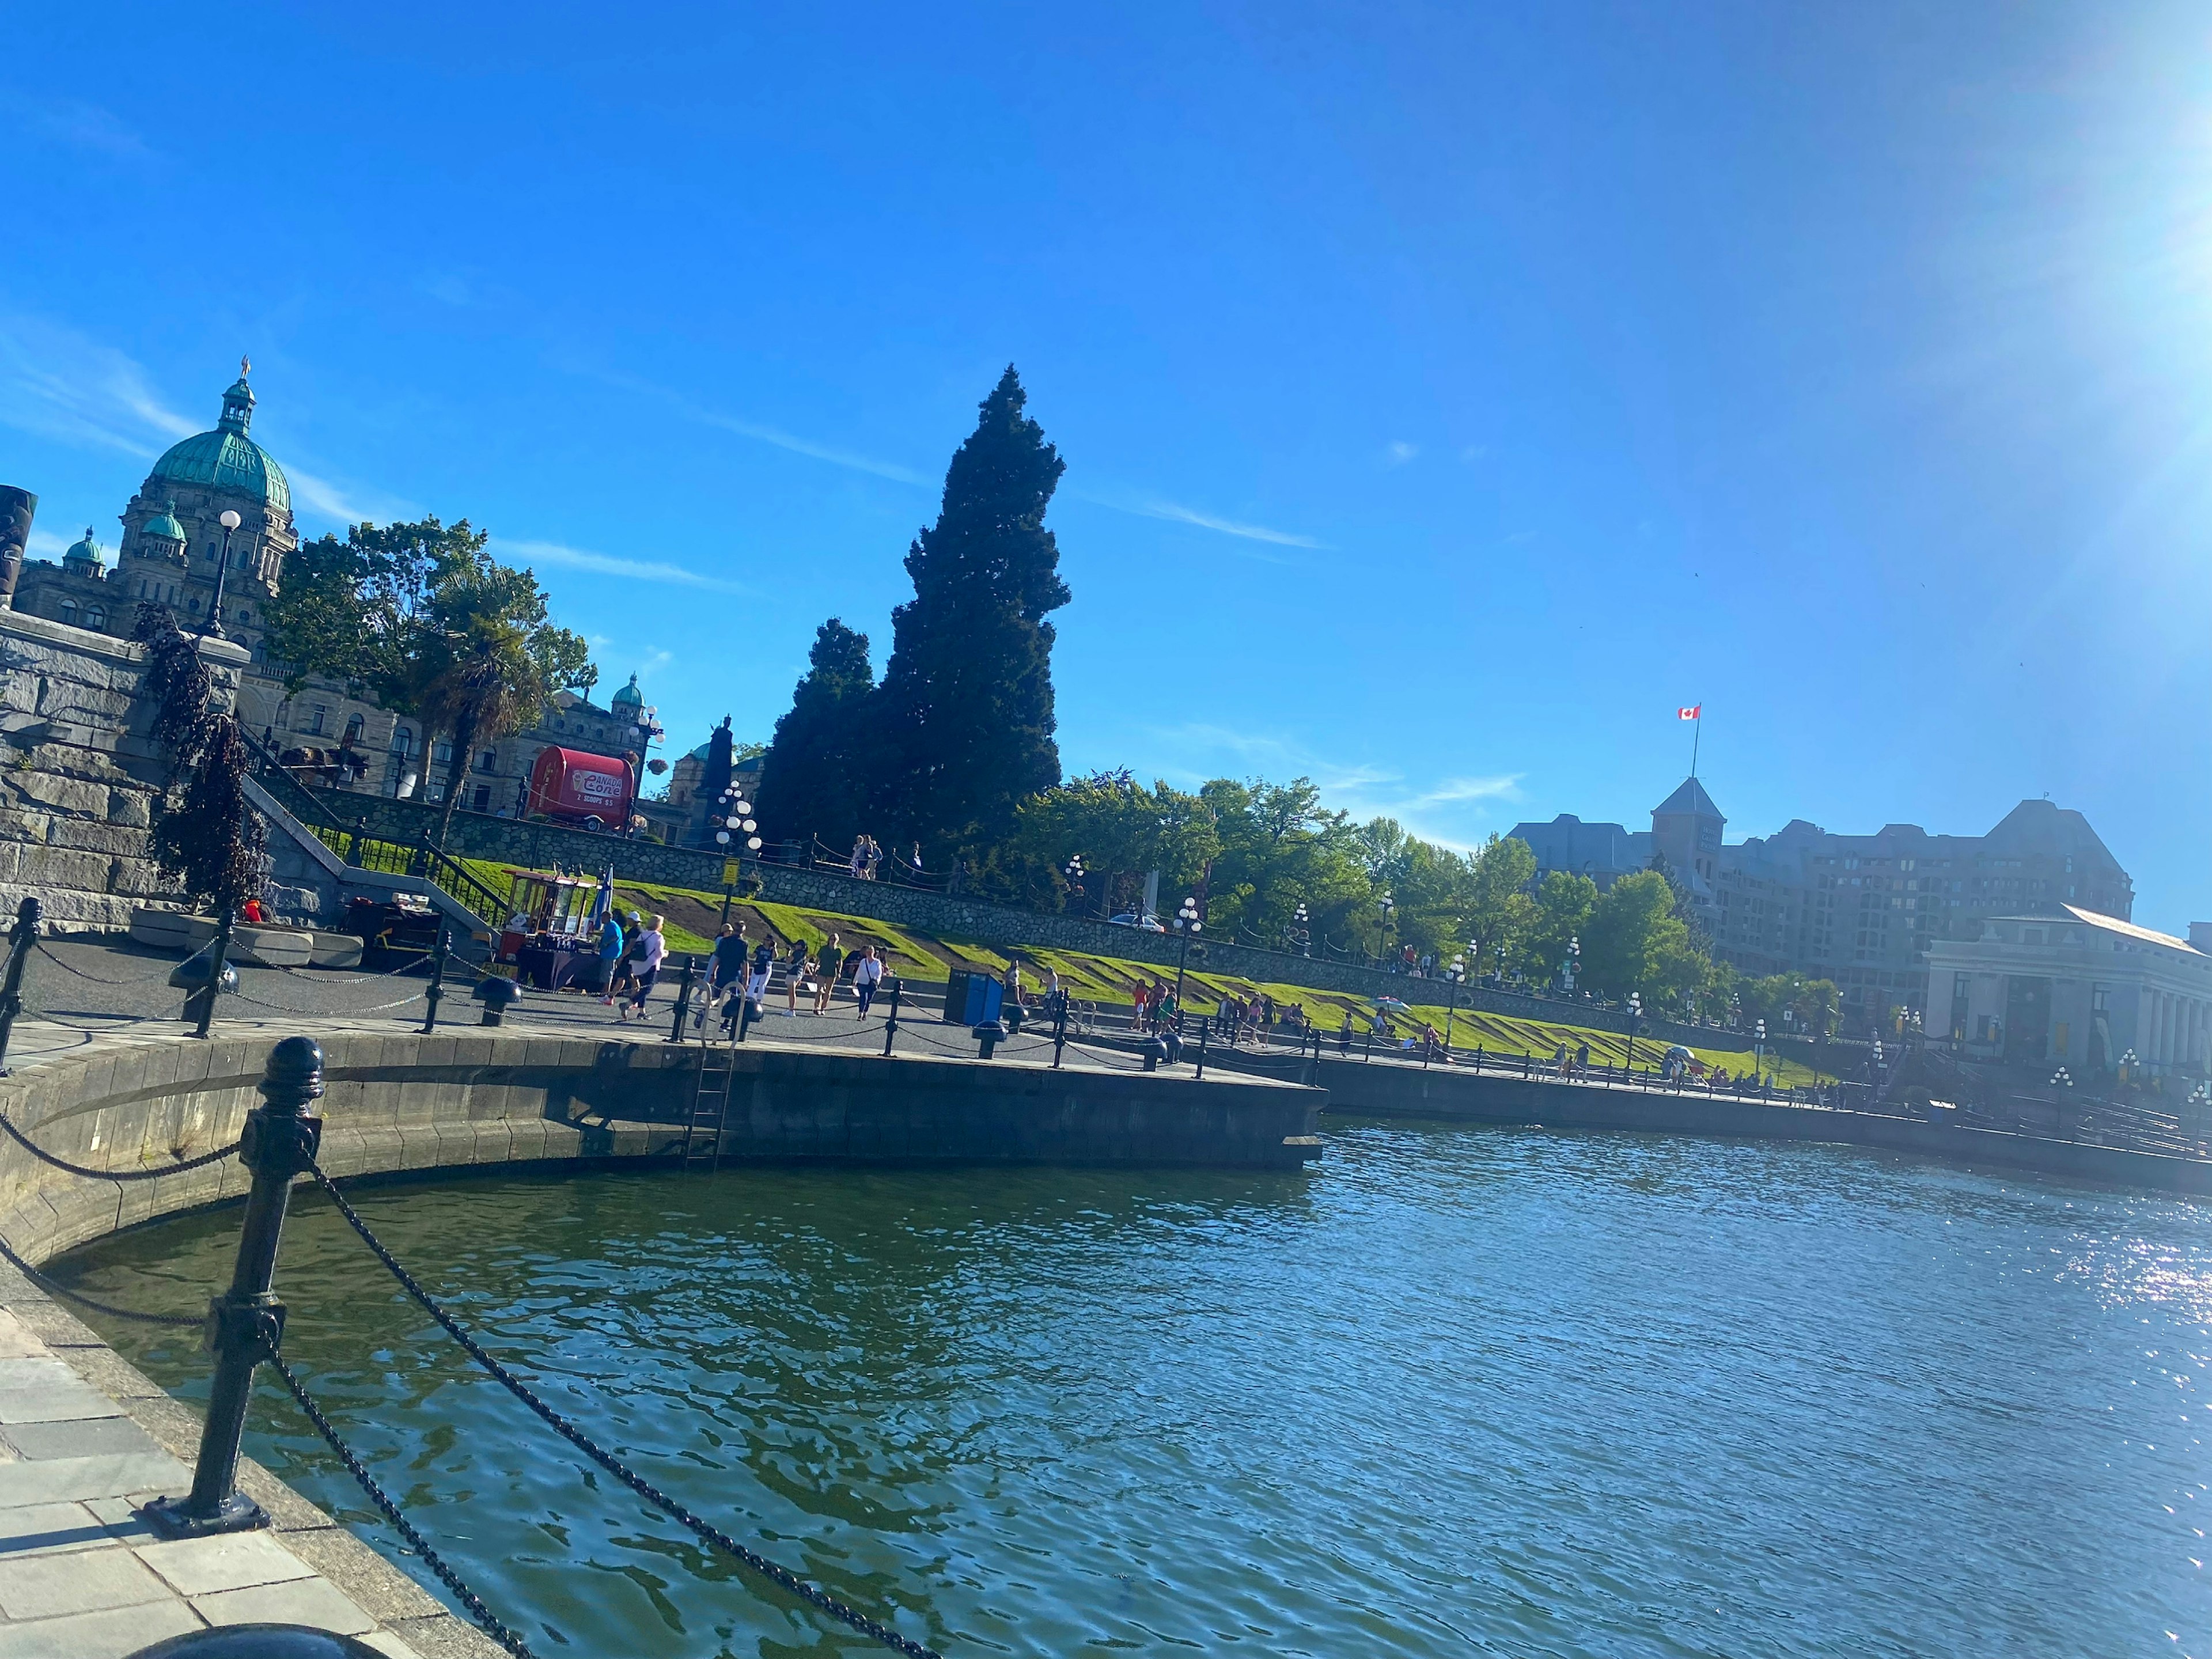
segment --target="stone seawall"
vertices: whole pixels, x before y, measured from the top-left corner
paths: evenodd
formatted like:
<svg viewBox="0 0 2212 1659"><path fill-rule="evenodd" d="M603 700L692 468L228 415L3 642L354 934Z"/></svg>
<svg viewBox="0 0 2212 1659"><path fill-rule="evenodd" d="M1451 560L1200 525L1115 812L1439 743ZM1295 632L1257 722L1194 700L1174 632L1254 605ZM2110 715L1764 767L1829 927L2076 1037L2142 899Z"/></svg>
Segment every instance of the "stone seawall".
<svg viewBox="0 0 2212 1659"><path fill-rule="evenodd" d="M1925 1156L1975 1167L2029 1170L2067 1179L2189 1194L2212 1195L2212 1163L1905 1118L1736 1098L1428 1067L1401 1062L1324 1058L1318 1074L1334 1115L1841 1144Z"/></svg>
<svg viewBox="0 0 2212 1659"><path fill-rule="evenodd" d="M1076 916L1036 912L981 900L790 866L747 862L746 875L759 879L761 897L776 903L878 920L936 936L1000 947L1069 950L1136 961L1172 969L1179 959L1176 938ZM446 848L456 855L524 866L599 870L611 865L619 879L711 892L721 889L725 859L720 854L459 811L454 814ZM1439 980L1412 979L1324 957L1304 957L1208 939L1193 949L1191 965L1204 971L1262 982L1288 983L1366 998L1389 996L1443 1006L1448 987ZM410 844L435 829L441 810L419 803L333 792L318 792L333 815L379 839ZM1624 1018L1608 1011L1477 987L1462 987L1457 997L1462 1009L1547 1021L1613 1028ZM1646 1017L1639 1029L1644 1036L1725 1051L1751 1051L1748 1036Z"/></svg>
<svg viewBox="0 0 2212 1659"><path fill-rule="evenodd" d="M1308 1156L1322 1099L1317 1092L1256 1080L1206 1079L966 1060L802 1052L757 1042L740 1048L721 1155L726 1162L811 1160L1298 1167ZM702 1050L697 1048L530 1035L425 1036L320 1026L301 1029L325 1049L323 1165L334 1177L477 1166L670 1156L679 1144ZM280 1027L199 1042L173 1036L111 1039L27 1069L0 1084L0 1109L49 1152L91 1168L161 1169L236 1139ZM234 1159L161 1180L115 1184L55 1170L9 1139L0 1141L0 1235L33 1262L124 1227L243 1194L246 1179Z"/></svg>

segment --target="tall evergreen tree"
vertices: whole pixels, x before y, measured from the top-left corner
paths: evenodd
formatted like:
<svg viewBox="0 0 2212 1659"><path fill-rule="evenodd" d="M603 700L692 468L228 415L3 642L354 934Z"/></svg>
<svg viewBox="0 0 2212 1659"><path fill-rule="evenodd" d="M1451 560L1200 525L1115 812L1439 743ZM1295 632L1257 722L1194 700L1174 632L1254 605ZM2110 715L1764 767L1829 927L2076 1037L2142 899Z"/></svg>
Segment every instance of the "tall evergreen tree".
<svg viewBox="0 0 2212 1659"><path fill-rule="evenodd" d="M1020 801L1060 781L1049 659L1055 631L1044 618L1072 597L1058 572L1055 539L1042 521L1065 465L1024 409L1027 397L1012 365L981 405L978 426L951 459L936 526L921 532L905 562L916 596L893 612L894 643L871 723L881 748L868 802L872 830L890 846L921 842L935 866L952 854L987 854L1009 835Z"/></svg>
<svg viewBox="0 0 2212 1659"><path fill-rule="evenodd" d="M870 762L868 702L874 685L868 639L833 617L821 625L810 653L810 669L796 685L793 707L778 721L761 768L760 797L755 811L764 839L786 842L819 835L830 847L841 848L860 833Z"/></svg>

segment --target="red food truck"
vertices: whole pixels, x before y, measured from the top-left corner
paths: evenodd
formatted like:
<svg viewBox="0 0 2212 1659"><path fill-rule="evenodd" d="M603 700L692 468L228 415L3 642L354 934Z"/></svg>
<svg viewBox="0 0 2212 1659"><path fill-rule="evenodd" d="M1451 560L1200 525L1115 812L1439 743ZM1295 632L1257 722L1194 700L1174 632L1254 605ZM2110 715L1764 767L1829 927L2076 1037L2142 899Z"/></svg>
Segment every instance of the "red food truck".
<svg viewBox="0 0 2212 1659"><path fill-rule="evenodd" d="M578 826L623 828L628 822L636 792L636 775L630 763L623 759L552 746L540 751L532 765L528 783L527 813Z"/></svg>

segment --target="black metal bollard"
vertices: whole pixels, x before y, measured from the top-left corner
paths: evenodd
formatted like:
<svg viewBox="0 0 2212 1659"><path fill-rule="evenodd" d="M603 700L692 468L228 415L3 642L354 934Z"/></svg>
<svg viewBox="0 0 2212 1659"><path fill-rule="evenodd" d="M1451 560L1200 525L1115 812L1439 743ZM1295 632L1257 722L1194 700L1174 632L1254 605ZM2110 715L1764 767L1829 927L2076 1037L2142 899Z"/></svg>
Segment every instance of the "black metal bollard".
<svg viewBox="0 0 2212 1659"><path fill-rule="evenodd" d="M520 987L514 981L496 975L489 975L479 981L471 993L472 999L483 1004L479 1025L489 1027L501 1026L505 1011L521 997Z"/></svg>
<svg viewBox="0 0 2212 1659"><path fill-rule="evenodd" d="M671 1031L665 1042L680 1044L684 1040L684 1028L693 990L696 969L696 958L687 954L678 989Z"/></svg>
<svg viewBox="0 0 2212 1659"><path fill-rule="evenodd" d="M9 934L9 951L3 981L0 981L0 1077L9 1075L5 1061L13 1025L21 1009L21 988L30 951L37 938L41 915L40 901L28 895L20 901L15 923Z"/></svg>
<svg viewBox="0 0 2212 1659"><path fill-rule="evenodd" d="M1061 1066L1063 1052L1066 1039L1068 1012L1068 993L1062 988L1054 998L1054 1054L1053 1067L1057 1070Z"/></svg>
<svg viewBox="0 0 2212 1659"><path fill-rule="evenodd" d="M1202 1079L1207 1054L1211 1020L1210 1017L1201 1016L1200 1019L1198 1054L1194 1069L1194 1077Z"/></svg>
<svg viewBox="0 0 2212 1659"><path fill-rule="evenodd" d="M898 1018L902 991L902 979L895 977L890 981L890 997L885 1025L884 1057L890 1057L898 1025Z"/></svg>
<svg viewBox="0 0 2212 1659"><path fill-rule="evenodd" d="M253 1173L232 1282L228 1291L210 1301L206 1340L216 1358L215 1375L191 1491L183 1498L160 1498L140 1511L151 1528L167 1539L264 1528L270 1519L260 1505L234 1489L240 1442L256 1368L279 1351L287 1310L271 1293L273 1272L292 1181L314 1161L323 1123L302 1109L323 1095L323 1052L311 1038L294 1036L272 1048L259 1089L264 1103L248 1115L241 1141L240 1161Z"/></svg>
<svg viewBox="0 0 2212 1659"><path fill-rule="evenodd" d="M1156 1033L1146 1038L1139 1046L1139 1051L1143 1058L1142 1069L1148 1073L1156 1072L1162 1061L1169 1058L1168 1046Z"/></svg>
<svg viewBox="0 0 2212 1659"><path fill-rule="evenodd" d="M210 969L207 983L200 997L192 1037L203 1040L209 1038L217 998L223 986L227 954L234 923L234 911L226 907L219 915L216 933L210 948Z"/></svg>
<svg viewBox="0 0 2212 1659"><path fill-rule="evenodd" d="M993 1060L998 1042L1004 1042L1009 1034L1005 1025L998 1019L981 1023L972 1028L971 1035L978 1041L980 1047L980 1058L986 1060Z"/></svg>
<svg viewBox="0 0 2212 1659"><path fill-rule="evenodd" d="M449 946L447 921L441 915L429 965L429 981L426 994L426 1012L422 1032L428 1035L434 1030L438 1008L442 994L442 981Z"/></svg>

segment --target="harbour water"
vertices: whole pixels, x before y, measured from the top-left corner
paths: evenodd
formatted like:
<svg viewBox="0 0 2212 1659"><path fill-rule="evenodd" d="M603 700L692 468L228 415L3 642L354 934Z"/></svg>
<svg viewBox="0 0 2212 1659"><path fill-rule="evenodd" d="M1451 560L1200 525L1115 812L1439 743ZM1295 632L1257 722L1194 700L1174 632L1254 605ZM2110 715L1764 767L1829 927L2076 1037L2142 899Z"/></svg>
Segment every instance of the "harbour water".
<svg viewBox="0 0 2212 1659"><path fill-rule="evenodd" d="M758 1170L448 1182L365 1190L360 1207L400 1256L561 1409L708 1517L949 1656L1151 1652L1409 1656L2203 1655L2212 1644L2202 1393L2212 1333L2212 1207L2042 1184L1823 1148L1373 1125L1333 1134L1327 1159L1305 1176L1139 1171ZM301 1200L279 1264L290 1357L420 1527L540 1652L696 1657L875 1650L722 1561L599 1474L465 1360L319 1200ZM56 1269L86 1290L147 1310L188 1310L227 1277L236 1212L169 1222L82 1251ZM247 1449L397 1557L399 1547L283 1394L258 1399ZM179 1394L203 1396L206 1367L189 1337L94 1316L106 1336Z"/></svg>

